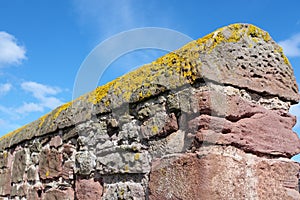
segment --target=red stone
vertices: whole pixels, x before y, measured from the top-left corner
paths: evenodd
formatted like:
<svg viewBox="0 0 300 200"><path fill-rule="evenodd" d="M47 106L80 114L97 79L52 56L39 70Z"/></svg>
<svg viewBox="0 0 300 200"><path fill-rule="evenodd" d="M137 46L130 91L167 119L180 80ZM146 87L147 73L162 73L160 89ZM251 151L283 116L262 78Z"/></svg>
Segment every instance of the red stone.
<svg viewBox="0 0 300 200"><path fill-rule="evenodd" d="M42 151L40 155L39 170L39 174L41 179L49 179L60 176L60 175L62 171L62 160L63 158L62 153L61 153L54 149L51 150L47 148Z"/></svg>
<svg viewBox="0 0 300 200"><path fill-rule="evenodd" d="M196 139L199 143L206 141L210 143L232 145L240 148L248 152L288 157L292 157L300 152L300 141L296 133L293 132L292 129L296 122L295 117L281 110L269 110L261 106L247 102L239 97L236 96L232 97L228 97L227 102L226 109L223 110L223 117L220 110L213 111L220 116L201 115L190 121L189 122L189 132L196 133Z"/></svg>
<svg viewBox="0 0 300 200"><path fill-rule="evenodd" d="M51 137L50 143L49 141L50 147L55 147L56 148L62 145L62 140L60 136L56 136L52 138Z"/></svg>
<svg viewBox="0 0 300 200"><path fill-rule="evenodd" d="M74 200L74 192L72 188L68 188L64 190L55 189L51 189L46 192L44 193L46 194L44 194L42 199L45 200Z"/></svg>
<svg viewBox="0 0 300 200"><path fill-rule="evenodd" d="M86 199L95 200L101 200L101 197L103 192L103 188L99 181L95 181L94 179L79 179L77 180L76 181L76 187L75 192L76 190L76 196L78 200L88 200Z"/></svg>

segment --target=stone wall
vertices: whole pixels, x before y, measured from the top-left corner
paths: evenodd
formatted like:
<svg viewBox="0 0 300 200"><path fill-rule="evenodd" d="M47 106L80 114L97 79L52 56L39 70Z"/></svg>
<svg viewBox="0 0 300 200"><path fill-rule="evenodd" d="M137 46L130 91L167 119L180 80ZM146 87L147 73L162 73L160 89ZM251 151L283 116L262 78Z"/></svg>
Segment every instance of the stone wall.
<svg viewBox="0 0 300 200"><path fill-rule="evenodd" d="M290 105L298 102L299 98L298 90L291 66L279 47L266 32L252 25L235 24L220 29L177 50L162 57L155 61L117 79L79 98L56 109L37 120L1 138L0 143L0 199L43 199L47 200L58 199L64 200L123 199L245 199L300 199L298 188L298 180L299 164L289 159L300 152L300 142L298 136L291 130L296 122L295 117L288 113Z"/></svg>

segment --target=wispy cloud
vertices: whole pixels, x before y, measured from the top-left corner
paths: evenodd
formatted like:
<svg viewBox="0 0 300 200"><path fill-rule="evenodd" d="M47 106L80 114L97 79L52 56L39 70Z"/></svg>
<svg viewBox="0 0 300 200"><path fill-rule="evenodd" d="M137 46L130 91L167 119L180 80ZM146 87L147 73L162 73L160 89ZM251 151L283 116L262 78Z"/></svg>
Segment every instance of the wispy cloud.
<svg viewBox="0 0 300 200"><path fill-rule="evenodd" d="M300 33L295 35L285 40L278 42L280 46L282 46L283 49L286 56L292 57L296 57L300 56Z"/></svg>
<svg viewBox="0 0 300 200"><path fill-rule="evenodd" d="M16 112L21 114L35 112L42 112L44 111L44 107L42 105L35 103L24 103L23 105L15 110Z"/></svg>
<svg viewBox="0 0 300 200"><path fill-rule="evenodd" d="M0 84L0 96L3 95L7 94L10 90L11 90L12 86L10 83L6 83L4 84Z"/></svg>
<svg viewBox="0 0 300 200"><path fill-rule="evenodd" d="M4 67L4 66L20 64L26 57L25 53L26 53L25 47L18 44L16 38L12 35L6 32L1 31L0 34L0 67Z"/></svg>
<svg viewBox="0 0 300 200"><path fill-rule="evenodd" d="M21 85L22 89L29 92L33 94L34 97L40 100L45 100L43 99L48 97L47 96L51 95L55 95L61 92L61 89L57 87L54 87L50 86L35 82L30 81L28 82L23 82Z"/></svg>
<svg viewBox="0 0 300 200"><path fill-rule="evenodd" d="M30 82L24 82L21 84L21 88L25 91L31 93L34 98L35 98L37 102L36 103L30 102L31 103L26 102L20 107L16 109L16 112L23 114L23 113L38 112L43 112L45 108L52 109L53 109L62 104L64 103L58 98L54 96L58 94L62 91L61 90L60 88L41 84L36 82L28 81Z"/></svg>
<svg viewBox="0 0 300 200"><path fill-rule="evenodd" d="M109 1L103 0L92 0L88 1L84 0L75 0L74 3L75 10L79 17L80 24L85 25L91 25L96 28L107 35L116 34L114 33L132 28L137 25L140 18L136 18L133 8L133 0L113 0Z"/></svg>
<svg viewBox="0 0 300 200"><path fill-rule="evenodd" d="M8 83L6 84L2 84L3 91L8 91L12 88L20 88L18 92L22 94L26 100L23 104L19 104L19 106L10 105L9 106L3 102L0 102L0 126L1 128L0 133L4 134L17 128L25 122L23 121L29 122L36 119L41 113L51 110L64 103L63 102L60 97L60 93L62 92L62 89L55 87L31 81L26 81L18 85L13 85Z"/></svg>

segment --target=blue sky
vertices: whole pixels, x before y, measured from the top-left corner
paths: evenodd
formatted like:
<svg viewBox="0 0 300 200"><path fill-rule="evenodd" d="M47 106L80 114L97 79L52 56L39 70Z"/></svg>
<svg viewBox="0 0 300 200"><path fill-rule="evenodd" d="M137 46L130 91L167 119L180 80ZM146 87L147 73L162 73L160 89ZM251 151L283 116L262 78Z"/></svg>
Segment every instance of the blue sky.
<svg viewBox="0 0 300 200"><path fill-rule="evenodd" d="M160 27L172 29L178 31L196 39L205 35L220 27L234 23L242 22L254 24L269 32L275 41L280 43L294 68L296 78L300 83L300 1L296 0L285 1L257 0L200 1L194 0L181 1L177 0L108 0L12 0L0 0L0 136L36 119L61 104L71 100L74 81L81 64L96 45L113 35L133 28L152 27ZM142 64L147 63L164 54L164 51L154 50L134 51L116 60L100 81L100 85ZM300 115L300 107L294 106L291 111L296 115ZM296 125L295 130L300 133L300 125Z"/></svg>

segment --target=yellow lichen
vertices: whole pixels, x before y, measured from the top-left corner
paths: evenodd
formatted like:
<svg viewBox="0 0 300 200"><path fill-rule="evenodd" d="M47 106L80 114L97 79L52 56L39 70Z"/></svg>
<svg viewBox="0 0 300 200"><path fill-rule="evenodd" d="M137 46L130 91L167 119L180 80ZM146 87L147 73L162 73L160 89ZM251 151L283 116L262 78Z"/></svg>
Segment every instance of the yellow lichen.
<svg viewBox="0 0 300 200"><path fill-rule="evenodd" d="M283 59L285 64L290 65L291 65L287 57L284 55L282 47L278 46L279 47L275 49L275 52L278 52L280 54Z"/></svg>
<svg viewBox="0 0 300 200"><path fill-rule="evenodd" d="M45 174L46 178L50 175L50 173L48 169Z"/></svg>
<svg viewBox="0 0 300 200"><path fill-rule="evenodd" d="M28 125L24 125L26 126L23 126L5 135L0 138L0 141L6 138L12 138L14 135L19 133L25 129Z"/></svg>
<svg viewBox="0 0 300 200"><path fill-rule="evenodd" d="M68 108L72 105L72 102L71 102L64 104L56 109L54 112L53 117L53 119L56 119L60 114L60 113Z"/></svg>
<svg viewBox="0 0 300 200"><path fill-rule="evenodd" d="M9 152L5 151L3 153L3 157L5 160L8 156L8 153Z"/></svg>
<svg viewBox="0 0 300 200"><path fill-rule="evenodd" d="M158 126L154 125L156 126L151 127L153 128L151 129L154 134L157 134L159 130Z"/></svg>
<svg viewBox="0 0 300 200"><path fill-rule="evenodd" d="M129 166L127 165L124 166L124 171L127 172L129 172Z"/></svg>
<svg viewBox="0 0 300 200"><path fill-rule="evenodd" d="M97 87L95 90L88 94L88 102L90 102L94 104L96 104L100 102L106 95L107 97L107 94L108 92L117 80L117 79L115 80L110 82L102 86ZM109 102L106 102L107 106L109 105Z"/></svg>
<svg viewBox="0 0 300 200"><path fill-rule="evenodd" d="M39 128L41 128L45 121L45 120L49 115L49 113L39 118Z"/></svg>
<svg viewBox="0 0 300 200"><path fill-rule="evenodd" d="M89 103L96 104L101 102L104 106L108 107L111 103L109 99L105 98L109 92L121 98L126 102L130 101L134 92L139 91L142 87L146 89L137 94L138 98L142 100L150 97L156 92L146 88L151 88L152 84L157 82L161 84L159 79L163 76L168 77L173 77L167 79L169 85L174 86L181 85L185 83L193 83L201 72L201 63L199 58L202 53L209 53L220 44L228 42L232 43L240 41L242 38L247 37L251 39L255 44L261 40L267 42L272 39L268 33L252 25L233 24L226 27L222 28L195 41L190 42L180 49L161 57L150 64L145 65L115 80L97 88L88 94L79 97L76 101L85 101ZM51 113L40 118L38 123L39 128L41 128L47 119L52 115L52 120L58 117L62 111L66 110L73 104L70 102L61 106ZM19 133L25 129L27 125L26 125L2 137L0 140L6 138L10 138L15 134ZM285 63L289 64L288 60L283 53L282 49L278 49ZM153 127L153 132L156 133L159 131L157 127Z"/></svg>
<svg viewBox="0 0 300 200"><path fill-rule="evenodd" d="M226 27L221 28L212 33L209 34L197 40L197 42L200 48L200 50L204 50L210 53L215 47L221 43L230 42L234 43L239 41L246 35L250 36L250 37L253 41L257 43L258 42L258 38L262 38L265 42L267 42L271 39L270 35L266 32L253 25L247 25L247 26L239 24L233 24ZM223 31L225 31L226 30L231 32L231 34L229 37L225 37Z"/></svg>
<svg viewBox="0 0 300 200"><path fill-rule="evenodd" d="M140 156L140 153L136 153L134 156L134 160L136 161L139 160Z"/></svg>

